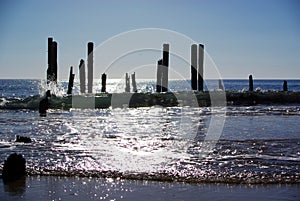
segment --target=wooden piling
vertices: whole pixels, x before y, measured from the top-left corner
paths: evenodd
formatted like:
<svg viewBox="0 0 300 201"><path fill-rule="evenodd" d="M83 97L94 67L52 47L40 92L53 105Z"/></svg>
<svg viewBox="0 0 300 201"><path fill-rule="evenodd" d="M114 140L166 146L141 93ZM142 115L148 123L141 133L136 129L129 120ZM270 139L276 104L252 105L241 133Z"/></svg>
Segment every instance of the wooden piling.
<svg viewBox="0 0 300 201"><path fill-rule="evenodd" d="M49 37L48 40L48 60L47 77L47 83L54 82L56 83L57 81L57 42L53 41L53 38Z"/></svg>
<svg viewBox="0 0 300 201"><path fill-rule="evenodd" d="M80 60L79 68L79 72L80 86L80 90L81 94L84 94L86 91L86 82L85 67L85 63L83 59Z"/></svg>
<svg viewBox="0 0 300 201"><path fill-rule="evenodd" d="M288 81L284 80L283 87L283 91L286 91L284 92L288 91L288 87L287 82Z"/></svg>
<svg viewBox="0 0 300 201"><path fill-rule="evenodd" d="M73 67L72 66L70 67L69 80L67 94L72 94L73 84L74 86L74 80L75 74L73 74Z"/></svg>
<svg viewBox="0 0 300 201"><path fill-rule="evenodd" d="M199 44L198 55L198 91L203 91L204 84L203 81L204 83L203 74L204 58L204 46L203 44Z"/></svg>
<svg viewBox="0 0 300 201"><path fill-rule="evenodd" d="M224 91L224 87L222 83L222 81L223 80L219 79L219 89L223 91Z"/></svg>
<svg viewBox="0 0 300 201"><path fill-rule="evenodd" d="M130 76L129 78L128 73L126 73L125 80L126 85L125 88L125 92L130 92Z"/></svg>
<svg viewBox="0 0 300 201"><path fill-rule="evenodd" d="M102 80L101 84L102 84L101 92L105 93L106 91L106 82L107 76L104 72L101 77L101 82Z"/></svg>
<svg viewBox="0 0 300 201"><path fill-rule="evenodd" d="M93 49L94 45L93 42L89 42L88 45L88 60L87 58L88 62L88 93L92 93L93 91Z"/></svg>
<svg viewBox="0 0 300 201"><path fill-rule="evenodd" d="M57 42L55 41L53 41L53 45L52 50L53 50L52 54L52 58L53 62L52 60L53 70L53 79L52 81L56 83L57 83L57 67L58 69L57 64Z"/></svg>
<svg viewBox="0 0 300 201"><path fill-rule="evenodd" d="M169 44L163 44L163 51L162 68L162 90L160 91L164 92L167 92L168 90L168 75L169 59Z"/></svg>
<svg viewBox="0 0 300 201"><path fill-rule="evenodd" d="M137 91L136 81L135 76L135 71L132 75L131 73L132 83L133 92L136 93Z"/></svg>
<svg viewBox="0 0 300 201"><path fill-rule="evenodd" d="M52 97L51 96L51 94L50 90L47 90L45 94L45 96L39 103L39 113L41 117L45 117L48 109L49 107L49 102L48 98Z"/></svg>
<svg viewBox="0 0 300 201"><path fill-rule="evenodd" d="M161 59L157 61L157 79L156 88L156 92L159 93L162 91L162 59Z"/></svg>
<svg viewBox="0 0 300 201"><path fill-rule="evenodd" d="M249 91L253 91L253 79L252 75L249 75Z"/></svg>
<svg viewBox="0 0 300 201"><path fill-rule="evenodd" d="M197 45L195 44L194 43L191 47L191 86L192 90L197 90Z"/></svg>
<svg viewBox="0 0 300 201"><path fill-rule="evenodd" d="M52 61L52 48L53 38L50 38L49 36L48 41L48 61L47 76L47 83L48 83L52 80L51 78L53 74Z"/></svg>

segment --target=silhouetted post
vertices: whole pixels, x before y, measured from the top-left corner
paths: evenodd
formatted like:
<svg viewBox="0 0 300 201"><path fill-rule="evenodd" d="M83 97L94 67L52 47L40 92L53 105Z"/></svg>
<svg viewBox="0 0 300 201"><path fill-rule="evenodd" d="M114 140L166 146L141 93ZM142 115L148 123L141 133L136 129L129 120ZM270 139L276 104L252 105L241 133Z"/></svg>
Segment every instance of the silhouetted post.
<svg viewBox="0 0 300 201"><path fill-rule="evenodd" d="M159 93L162 91L162 59L161 59L157 61L157 79L156 88L156 92Z"/></svg>
<svg viewBox="0 0 300 201"><path fill-rule="evenodd" d="M2 173L3 181L4 183L11 182L18 180L24 176L25 176L26 172L26 161L22 155L20 154L12 153L4 162L4 164Z"/></svg>
<svg viewBox="0 0 300 201"><path fill-rule="evenodd" d="M94 46L93 42L89 42L88 45L88 93L92 93L93 91L93 46Z"/></svg>
<svg viewBox="0 0 300 201"><path fill-rule="evenodd" d="M52 82L53 80L56 84L57 82L57 67L58 69L57 64L57 42L55 41L53 41L52 46L53 46L52 49L53 53L52 51L52 58L53 62L52 60L53 70L53 78Z"/></svg>
<svg viewBox="0 0 300 201"><path fill-rule="evenodd" d="M135 76L135 72L131 75L132 81L133 92L135 92L136 94L137 90L136 81Z"/></svg>
<svg viewBox="0 0 300 201"><path fill-rule="evenodd" d="M53 74L52 55L52 48L53 38L50 38L49 36L48 41L48 61L47 76L47 83L48 83L53 80L51 78Z"/></svg>
<svg viewBox="0 0 300 201"><path fill-rule="evenodd" d="M80 90L81 94L84 94L86 91L86 84L85 69L85 63L83 59L80 60L79 68L79 72L80 76L79 74L80 84Z"/></svg>
<svg viewBox="0 0 300 201"><path fill-rule="evenodd" d="M101 92L105 93L106 91L106 82L107 76L104 72L101 77L102 84L101 82L102 85Z"/></svg>
<svg viewBox="0 0 300 201"><path fill-rule="evenodd" d="M50 90L48 90L45 95L45 96L39 103L39 110L40 116L45 117L46 115L46 113L49 107L49 103L48 98L52 97L51 96L51 94Z"/></svg>
<svg viewBox="0 0 300 201"><path fill-rule="evenodd" d="M194 43L191 47L191 86L192 90L197 90L197 45L195 44Z"/></svg>
<svg viewBox="0 0 300 201"><path fill-rule="evenodd" d="M163 44L163 52L162 69L162 92L167 92L168 90L168 75L169 59L169 44Z"/></svg>
<svg viewBox="0 0 300 201"><path fill-rule="evenodd" d="M288 91L288 87L287 82L288 81L284 80L283 87L283 91Z"/></svg>
<svg viewBox="0 0 300 201"><path fill-rule="evenodd" d="M71 65L70 69L69 78L68 89L67 94L72 94L73 84L74 86L74 80L75 74L73 74L73 68Z"/></svg>
<svg viewBox="0 0 300 201"><path fill-rule="evenodd" d="M198 91L203 91L203 86L204 86L203 82L204 78L203 80L203 74L204 58L204 46L203 44L199 44L198 55Z"/></svg>
<svg viewBox="0 0 300 201"><path fill-rule="evenodd" d="M47 83L53 82L57 82L57 42L53 41L53 38L48 38L48 60L47 77Z"/></svg>
<svg viewBox="0 0 300 201"><path fill-rule="evenodd" d="M219 89L224 91L224 87L222 83L222 81L223 80L219 79Z"/></svg>
<svg viewBox="0 0 300 201"><path fill-rule="evenodd" d="M249 75L249 91L253 91L253 79L252 75Z"/></svg>
<svg viewBox="0 0 300 201"><path fill-rule="evenodd" d="M128 73L126 73L125 82L126 83L125 92L130 92L130 76L129 78Z"/></svg>

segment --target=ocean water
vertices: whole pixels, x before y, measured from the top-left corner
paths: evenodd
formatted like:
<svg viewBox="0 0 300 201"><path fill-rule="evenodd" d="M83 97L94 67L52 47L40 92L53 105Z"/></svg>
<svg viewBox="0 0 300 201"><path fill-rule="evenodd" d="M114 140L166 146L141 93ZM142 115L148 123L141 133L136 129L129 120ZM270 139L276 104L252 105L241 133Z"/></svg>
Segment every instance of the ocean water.
<svg viewBox="0 0 300 201"><path fill-rule="evenodd" d="M40 117L38 111L32 110L0 110L0 171L3 167L3 162L10 154L15 152L20 153L26 158L28 174L35 176L47 175L62 176L104 177L169 182L176 181L188 183L209 183L213 182L231 184L245 183L250 184L291 184L300 183L300 103L291 105L261 105L246 107L241 106L215 107L167 107L121 108L94 109L49 110L47 117ZM0 95L2 105L9 101L18 100L36 95L43 94L45 90L44 83L38 80L0 80ZM282 90L282 80L257 80L254 87L258 90ZM224 80L226 90L246 90L248 80ZM188 90L187 82L174 80L170 82L170 91ZM145 92L152 92L155 88L155 82L151 81L138 82L138 90ZM108 83L108 92L121 92L124 88L124 83L116 81ZM34 141L30 144L18 143L14 142L16 135L28 136ZM294 91L300 91L300 80L288 80L289 90ZM55 92L59 95L64 95L67 84L62 81ZM207 86L211 90L217 89L217 80L209 80ZM95 92L99 92L99 82L95 82ZM75 94L78 90L78 83L75 83Z"/></svg>

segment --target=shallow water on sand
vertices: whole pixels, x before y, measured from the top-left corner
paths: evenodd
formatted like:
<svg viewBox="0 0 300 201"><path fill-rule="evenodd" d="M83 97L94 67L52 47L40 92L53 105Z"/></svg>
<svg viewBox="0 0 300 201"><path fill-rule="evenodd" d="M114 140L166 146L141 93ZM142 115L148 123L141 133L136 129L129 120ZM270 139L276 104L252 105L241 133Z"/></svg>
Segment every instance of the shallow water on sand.
<svg viewBox="0 0 300 201"><path fill-rule="evenodd" d="M300 127L300 106L294 106L257 106L255 107L238 107L218 108L213 111L209 108L182 108L178 107L166 108L159 107L92 110L72 110L68 111L56 110L51 110L46 118L41 118L36 111L24 110L11 111L1 110L0 123L2 127L0 141L0 157L4 160L10 153L17 152L23 154L27 161L27 169L30 175L53 175L106 177L156 180L169 181L202 182L249 183L298 183L300 179L299 169L300 165L299 135ZM225 120L223 128L218 136L214 131L208 139L208 131L214 116L223 116ZM30 144L18 143L14 142L15 135L31 136L34 142ZM224 112L225 108L227 112L225 117Z"/></svg>
<svg viewBox="0 0 300 201"><path fill-rule="evenodd" d="M127 180L106 178L88 178L66 177L61 177L29 176L22 184L16 185L4 185L0 181L0 200L4 201L13 200L22 200L26 201L37 200L64 200L68 201L83 200L141 200L149 201L166 200L184 200L188 201L211 200L251 201L255 200L260 201L298 200L300 187L299 184L287 185L283 184L271 185L240 185L218 184L189 184L174 182L170 183L166 182L144 181Z"/></svg>

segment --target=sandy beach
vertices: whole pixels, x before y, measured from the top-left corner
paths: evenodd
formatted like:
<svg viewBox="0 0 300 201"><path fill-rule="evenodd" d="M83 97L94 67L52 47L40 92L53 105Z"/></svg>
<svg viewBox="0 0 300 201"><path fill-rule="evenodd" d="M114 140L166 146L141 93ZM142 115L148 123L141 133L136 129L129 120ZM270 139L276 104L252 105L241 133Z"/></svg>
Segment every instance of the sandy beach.
<svg viewBox="0 0 300 201"><path fill-rule="evenodd" d="M274 201L279 200L299 200L300 194L300 184L248 185L238 185L209 183L191 184L171 182L164 182L128 180L105 178L66 177L44 176L29 176L22 181L10 185L0 182L0 200L4 201L13 200L65 200L69 201L82 200L144 200L146 201L157 200L224 200L263 201L270 200Z"/></svg>

